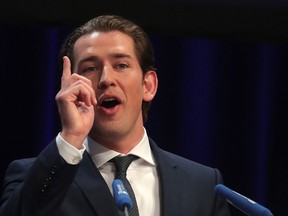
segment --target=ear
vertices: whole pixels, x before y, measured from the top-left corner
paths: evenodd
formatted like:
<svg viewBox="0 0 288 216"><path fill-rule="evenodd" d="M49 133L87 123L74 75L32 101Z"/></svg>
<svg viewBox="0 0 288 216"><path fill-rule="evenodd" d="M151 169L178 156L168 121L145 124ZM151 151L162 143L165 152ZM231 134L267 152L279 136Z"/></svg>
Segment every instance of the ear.
<svg viewBox="0 0 288 216"><path fill-rule="evenodd" d="M143 84L143 100L147 102L152 100L156 94L158 86L158 80L157 75L155 71L152 70L147 72L146 73L144 77Z"/></svg>

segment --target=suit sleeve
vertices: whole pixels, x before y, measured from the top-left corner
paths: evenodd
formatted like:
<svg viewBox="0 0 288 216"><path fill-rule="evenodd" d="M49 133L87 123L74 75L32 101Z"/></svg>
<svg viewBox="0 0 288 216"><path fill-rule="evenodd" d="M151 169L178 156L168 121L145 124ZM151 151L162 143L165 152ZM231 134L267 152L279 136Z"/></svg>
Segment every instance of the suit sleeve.
<svg viewBox="0 0 288 216"><path fill-rule="evenodd" d="M36 159L26 159L13 161L8 167L6 173L4 181L4 191L1 200L0 215L19 216L52 216L56 215L64 199L77 171L79 165L71 165L65 162L65 161L60 155L57 148L55 140L45 148Z"/></svg>

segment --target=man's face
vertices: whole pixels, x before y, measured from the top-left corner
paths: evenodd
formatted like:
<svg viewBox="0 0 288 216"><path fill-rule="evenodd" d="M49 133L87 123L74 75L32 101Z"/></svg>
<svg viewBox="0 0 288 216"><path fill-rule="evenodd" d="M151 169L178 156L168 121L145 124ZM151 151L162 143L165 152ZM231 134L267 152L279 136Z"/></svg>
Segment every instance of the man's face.
<svg viewBox="0 0 288 216"><path fill-rule="evenodd" d="M138 139L139 134L143 135L143 127L142 112L141 108L143 100L150 101L153 97L147 94L147 87L146 76L151 76L151 73L147 73L144 78L137 58L135 53L134 44L132 38L125 34L117 31L103 33L95 32L91 34L80 37L76 42L74 48L74 73L77 73L91 80L93 88L95 92L98 103L95 107L95 118L93 127L90 134L92 138L101 143L114 140L121 139L129 136L131 140ZM157 82L157 78L154 71L153 79Z"/></svg>

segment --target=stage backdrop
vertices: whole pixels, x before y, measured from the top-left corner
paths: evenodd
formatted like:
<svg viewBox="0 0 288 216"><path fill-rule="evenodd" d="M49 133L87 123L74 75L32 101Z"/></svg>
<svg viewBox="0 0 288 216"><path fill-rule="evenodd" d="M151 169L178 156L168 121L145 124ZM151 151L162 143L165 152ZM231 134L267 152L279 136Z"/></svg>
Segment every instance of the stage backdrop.
<svg viewBox="0 0 288 216"><path fill-rule="evenodd" d="M286 215L288 211L286 200L288 196L287 172L288 116L288 63L288 45L279 42L228 40L213 38L199 38L177 35L172 36L156 34L150 34L155 50L159 81L159 90L151 108L146 126L148 133L162 148L206 165L218 168L222 172L226 185L231 188L269 208L277 216ZM67 27L45 27L21 25L2 25L0 31L1 36L0 47L1 128L0 133L1 152L0 175L2 184L5 168L14 159L37 156L42 149L55 137L60 130L59 118L54 98L60 86L61 73L58 63L58 53L60 45L73 28ZM233 215L244 215L232 207Z"/></svg>

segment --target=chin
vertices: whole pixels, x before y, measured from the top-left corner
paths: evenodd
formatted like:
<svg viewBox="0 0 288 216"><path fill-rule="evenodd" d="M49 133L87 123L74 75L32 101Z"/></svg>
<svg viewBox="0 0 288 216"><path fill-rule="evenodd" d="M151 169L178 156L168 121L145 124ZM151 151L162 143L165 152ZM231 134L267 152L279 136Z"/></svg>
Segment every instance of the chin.
<svg viewBox="0 0 288 216"><path fill-rule="evenodd" d="M111 139L111 138L120 136L125 133L124 127L119 124L119 123L116 125L112 123L110 124L108 124L94 125L90 133L104 138Z"/></svg>

